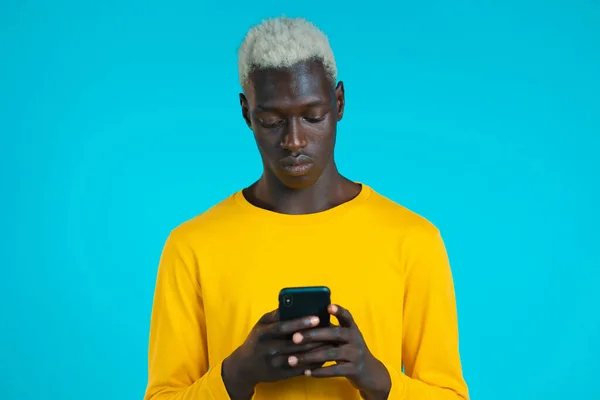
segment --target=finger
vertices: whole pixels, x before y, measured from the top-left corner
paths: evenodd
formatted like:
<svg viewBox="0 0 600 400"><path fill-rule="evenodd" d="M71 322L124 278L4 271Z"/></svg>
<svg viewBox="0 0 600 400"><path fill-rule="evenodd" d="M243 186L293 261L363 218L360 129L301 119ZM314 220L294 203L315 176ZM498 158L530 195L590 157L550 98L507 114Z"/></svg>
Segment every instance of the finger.
<svg viewBox="0 0 600 400"><path fill-rule="evenodd" d="M289 356L280 355L276 355L271 357L267 357L267 361L270 366L275 370L280 379L283 379L298 376L304 375L306 370L311 367L307 364L299 365L293 365L289 361ZM324 363L322 361L316 365L312 365L313 368L318 367Z"/></svg>
<svg viewBox="0 0 600 400"><path fill-rule="evenodd" d="M275 336L291 336L296 332L305 330L317 326L319 323L319 318L315 316L305 317L292 320L275 323L268 329L269 333Z"/></svg>
<svg viewBox="0 0 600 400"><path fill-rule="evenodd" d="M279 313L278 309L276 309L265 314L259 319L258 323L261 324L271 324L275 323L279 321Z"/></svg>
<svg viewBox="0 0 600 400"><path fill-rule="evenodd" d="M297 344L304 343L320 342L333 343L348 343L350 340L350 330L351 329L339 326L334 326L326 328L318 328L295 333L292 338L293 342Z"/></svg>
<svg viewBox="0 0 600 400"><path fill-rule="evenodd" d="M279 379L286 379L294 377L303 375L305 374L306 366L301 366L293 367L289 365L288 361L286 356L274 356L269 361L270 366L275 370L277 375Z"/></svg>
<svg viewBox="0 0 600 400"><path fill-rule="evenodd" d="M342 346L338 347L328 346L327 347L315 350L309 352L296 354L288 357L288 363L291 367L306 366L322 364L328 362L354 362L356 353L350 346Z"/></svg>
<svg viewBox="0 0 600 400"><path fill-rule="evenodd" d="M290 368L289 367L286 369L278 369L278 378L282 380L288 379L300 376L305 375L306 367Z"/></svg>
<svg viewBox="0 0 600 400"><path fill-rule="evenodd" d="M341 326L346 327L352 327L355 323L353 318L350 312L344 308L338 305L331 304L328 308L329 313L337 318Z"/></svg>
<svg viewBox="0 0 600 400"><path fill-rule="evenodd" d="M328 345L321 343L314 342L316 343L294 344L290 344L288 340L286 343L277 350L276 354L287 355L298 354L307 352L312 351L316 349L322 348Z"/></svg>
<svg viewBox="0 0 600 400"><path fill-rule="evenodd" d="M311 370L307 368L304 372L304 375L309 376L316 378L344 377L349 377L357 375L357 369L353 363L346 362L342 362L337 364L329 366L319 368Z"/></svg>

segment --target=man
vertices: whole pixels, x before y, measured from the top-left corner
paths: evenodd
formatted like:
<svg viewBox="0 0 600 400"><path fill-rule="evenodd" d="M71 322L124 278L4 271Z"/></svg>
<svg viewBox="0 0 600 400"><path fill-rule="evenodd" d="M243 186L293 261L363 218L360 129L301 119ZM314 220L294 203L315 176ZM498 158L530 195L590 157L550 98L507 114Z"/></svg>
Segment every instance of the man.
<svg viewBox="0 0 600 400"><path fill-rule="evenodd" d="M468 399L459 356L456 306L451 273L443 242L437 229L425 219L391 201L364 184L354 182L339 174L334 158L337 125L344 113L344 85L337 81L336 64L326 36L304 19L276 18L251 28L239 50L239 77L244 92L240 96L242 115L254 135L265 170L258 181L172 231L165 245L158 272L151 324L147 400L251 399L388 399L417 400ZM329 312L339 324L320 329L315 316L280 323L277 312L278 290L289 286L329 286L333 295Z"/></svg>

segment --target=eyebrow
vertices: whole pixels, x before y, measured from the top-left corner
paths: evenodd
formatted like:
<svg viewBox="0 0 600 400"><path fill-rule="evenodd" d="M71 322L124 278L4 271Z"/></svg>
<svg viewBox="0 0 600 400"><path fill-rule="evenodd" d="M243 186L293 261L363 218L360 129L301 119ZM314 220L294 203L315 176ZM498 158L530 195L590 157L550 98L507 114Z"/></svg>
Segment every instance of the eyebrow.
<svg viewBox="0 0 600 400"><path fill-rule="evenodd" d="M287 108L281 106L281 103L267 102L268 103L259 104L258 103L254 110L261 112L277 111ZM293 107L310 108L320 106L324 106L328 103L318 99L299 104L294 104Z"/></svg>

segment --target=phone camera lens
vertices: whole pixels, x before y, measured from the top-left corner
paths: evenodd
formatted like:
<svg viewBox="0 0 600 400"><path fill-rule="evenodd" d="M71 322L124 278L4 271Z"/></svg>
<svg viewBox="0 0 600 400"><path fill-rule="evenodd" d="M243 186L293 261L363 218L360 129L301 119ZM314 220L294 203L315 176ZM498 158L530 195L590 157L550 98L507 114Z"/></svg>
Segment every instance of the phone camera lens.
<svg viewBox="0 0 600 400"><path fill-rule="evenodd" d="M284 306L288 307L292 306L293 302L293 300L291 296L288 296L284 297Z"/></svg>

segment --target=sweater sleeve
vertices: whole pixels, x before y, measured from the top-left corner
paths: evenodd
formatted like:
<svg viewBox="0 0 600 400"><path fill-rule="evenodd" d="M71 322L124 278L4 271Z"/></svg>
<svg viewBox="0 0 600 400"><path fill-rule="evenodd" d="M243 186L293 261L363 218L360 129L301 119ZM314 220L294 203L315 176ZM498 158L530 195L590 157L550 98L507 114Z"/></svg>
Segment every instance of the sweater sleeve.
<svg viewBox="0 0 600 400"><path fill-rule="evenodd" d="M193 253L181 238L173 233L165 242L158 269L150 326L148 369L148 382L144 400L224 400L229 398L221 376L222 360L209 368L205 319L202 295L198 270Z"/></svg>
<svg viewBox="0 0 600 400"><path fill-rule="evenodd" d="M469 398L467 385L463 377L459 351L457 313L453 280L445 246L437 228L421 229L405 241L403 251L407 255L405 285L403 332L402 345L404 373L391 365L385 365L391 377L392 385L388 400L465 400Z"/></svg>

